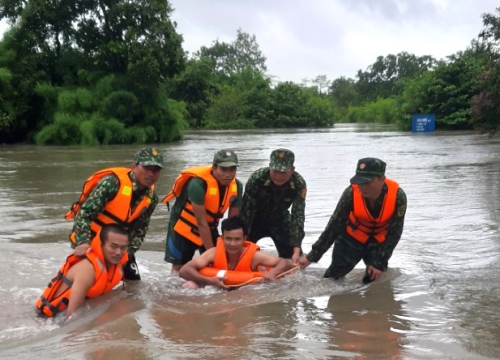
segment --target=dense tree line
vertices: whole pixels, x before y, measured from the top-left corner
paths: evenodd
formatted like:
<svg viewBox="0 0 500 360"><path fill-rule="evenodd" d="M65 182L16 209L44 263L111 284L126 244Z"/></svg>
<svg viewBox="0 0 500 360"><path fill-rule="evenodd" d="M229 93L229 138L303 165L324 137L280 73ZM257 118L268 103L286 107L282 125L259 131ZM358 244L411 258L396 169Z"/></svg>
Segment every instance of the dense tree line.
<svg viewBox="0 0 500 360"><path fill-rule="evenodd" d="M339 122L374 122L397 125L400 129L409 129L413 113L432 113L436 115L438 129L478 129L495 132L500 122L500 71L499 67L500 13L483 15L484 29L468 48L439 60L426 56L418 56L404 52L379 57L365 70L359 70L354 79L343 77L329 81L327 74L311 79L303 79L301 84L290 82L276 82L267 72L265 56L261 52L256 38L238 29L234 42L228 43L217 40L193 54L186 54L182 48L182 39L170 17L172 9L166 0L88 0L70 1L28 0L24 1L0 0L0 19L7 19L12 25L0 42L0 143L27 142L56 145L76 144L89 145L104 144L166 142L180 139L186 128L222 129L248 128L327 127Z"/></svg>

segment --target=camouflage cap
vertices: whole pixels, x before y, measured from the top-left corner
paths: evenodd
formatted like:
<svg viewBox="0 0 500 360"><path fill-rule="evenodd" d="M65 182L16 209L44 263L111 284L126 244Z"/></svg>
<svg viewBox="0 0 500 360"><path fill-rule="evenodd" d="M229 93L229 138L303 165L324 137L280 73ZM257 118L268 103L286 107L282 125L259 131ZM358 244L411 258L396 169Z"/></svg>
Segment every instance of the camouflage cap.
<svg viewBox="0 0 500 360"><path fill-rule="evenodd" d="M215 153L213 160L213 165L224 167L229 167L238 166L238 158L236 154L233 150L229 149L223 149Z"/></svg>
<svg viewBox="0 0 500 360"><path fill-rule="evenodd" d="M383 176L385 175L386 163L380 159L374 158L363 158L358 161L356 169L356 175L350 179L350 184L362 184L368 182L375 177Z"/></svg>
<svg viewBox="0 0 500 360"><path fill-rule="evenodd" d="M138 151L137 151L134 157L135 164L141 164L144 166L157 166L162 168L163 160L163 155L158 149L154 148L144 148Z"/></svg>
<svg viewBox="0 0 500 360"><path fill-rule="evenodd" d="M272 170L282 172L287 172L293 167L294 161L294 153L287 149L280 148L273 151L270 156L270 161L269 168Z"/></svg>

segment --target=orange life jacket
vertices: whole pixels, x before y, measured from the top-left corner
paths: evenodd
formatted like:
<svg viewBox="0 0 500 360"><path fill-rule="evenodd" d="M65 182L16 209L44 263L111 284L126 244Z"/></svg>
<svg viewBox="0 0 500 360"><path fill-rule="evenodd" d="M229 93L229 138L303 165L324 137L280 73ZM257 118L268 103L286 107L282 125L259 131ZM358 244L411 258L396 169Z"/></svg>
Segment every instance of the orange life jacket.
<svg viewBox="0 0 500 360"><path fill-rule="evenodd" d="M67 257L65 262L47 286L40 297L36 300L36 306L45 316L52 317L66 309L70 300L72 282L68 280L66 276L70 268L85 258L75 256L72 254ZM123 276L123 266L128 260L128 254L125 253L120 263L108 269L106 268L99 238L91 242L91 248L86 252L86 257L93 265L95 272L94 284L91 286L86 295L89 298L98 296L108 292L122 280ZM62 283L64 283L69 286L65 291L56 297L54 297Z"/></svg>
<svg viewBox="0 0 500 360"><path fill-rule="evenodd" d="M252 266L252 262L254 255L260 248L259 246L253 243L248 241L244 241L243 245L244 249L237 264L233 270L236 271L253 271ZM228 270L226 251L223 240L220 236L217 240L215 258L213 265L213 267L222 270Z"/></svg>
<svg viewBox="0 0 500 360"><path fill-rule="evenodd" d="M353 191L353 210L350 212L346 227L347 234L363 244L366 243L370 236L374 237L378 243L382 243L386 239L388 223L395 211L397 193L399 186L397 182L389 179L385 179L388 190L383 201L383 205L378 218L374 218L367 209L365 201L359 189L358 185L352 185Z"/></svg>
<svg viewBox="0 0 500 360"><path fill-rule="evenodd" d="M207 185L207 189L205 193L204 206L205 206L207 223L211 229L216 228L220 219L222 218L225 212L230 206L232 198L238 195L237 183L234 178L226 188L222 203L220 202L219 185L217 181L212 174L212 166L202 166L198 167L194 167L183 170L176 180L171 190L161 202L166 203L171 200L178 197L189 180L195 177L199 178L205 181ZM188 198L174 227L176 232L199 246L203 245L200 235L190 199Z"/></svg>
<svg viewBox="0 0 500 360"><path fill-rule="evenodd" d="M261 248L257 245L248 241L243 242L244 249L237 264L233 270L228 270L226 250L222 239L220 236L217 240L216 250L213 266L206 267L199 270L200 274L209 277L213 277L217 276L221 278L226 278L224 284L231 286L237 286L245 284L254 283L260 281L264 274L262 271L253 271L251 264L255 253Z"/></svg>
<svg viewBox="0 0 500 360"><path fill-rule="evenodd" d="M65 219L69 220L74 218L81 207L100 180L105 177L113 174L117 176L120 183L120 187L115 197L110 201L106 203L102 212L91 223L91 229L93 237L98 233L102 226L109 224L117 224L126 229L133 221L141 216L142 212L150 206L152 199L146 193L133 211L130 206L132 199L132 191L133 187L132 182L129 176L130 168L115 167L101 170L96 172L88 178L84 184L83 190L78 201L73 204L69 212L66 214ZM76 240L74 231L70 235L70 239L74 244ZM154 185L152 185L151 189L154 194Z"/></svg>

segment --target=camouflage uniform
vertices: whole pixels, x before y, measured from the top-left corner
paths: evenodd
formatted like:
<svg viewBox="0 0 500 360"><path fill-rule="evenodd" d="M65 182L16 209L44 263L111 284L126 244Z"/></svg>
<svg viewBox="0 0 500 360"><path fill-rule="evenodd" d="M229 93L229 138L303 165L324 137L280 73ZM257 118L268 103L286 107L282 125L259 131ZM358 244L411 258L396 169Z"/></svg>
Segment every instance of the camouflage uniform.
<svg viewBox="0 0 500 360"><path fill-rule="evenodd" d="M80 208L74 219L74 228L75 238L76 242L70 245L74 248L84 243L91 243L92 237L91 224L104 209L107 203L113 199L118 193L120 186L119 178L115 174L104 177L100 180ZM144 241L145 236L149 226L150 218L158 203L158 195L150 188L140 189L133 171L130 171L129 176L132 183L132 191L130 203L130 208L133 209L140 203L144 195L148 196L151 200L150 204L140 217L133 221L128 228L129 238L130 243L128 248L129 260L124 267L124 278L134 280L140 280L140 277L134 254L141 246ZM154 166L162 168L163 156L157 149L149 148L145 148L140 150L136 153L134 158L135 164L145 166Z"/></svg>
<svg viewBox="0 0 500 360"><path fill-rule="evenodd" d="M372 235L364 245L346 233L346 226L349 215L353 208L353 189L350 185L343 193L324 231L313 245L311 250L305 257L312 262L318 262L326 251L334 244L332 255L332 263L325 273L324 277L340 278L350 272L361 259L366 265L370 265L379 270L383 271L387 270L389 260L402 235L407 204L406 194L400 187L397 192L395 210L388 224L385 241L378 243ZM375 202L374 207L370 208L368 203L364 203L374 218L379 216L388 187L384 184L381 193ZM382 162L384 171L380 174L385 173L385 163ZM360 171L356 171L358 178ZM354 177L351 181L358 181Z"/></svg>
<svg viewBox="0 0 500 360"><path fill-rule="evenodd" d="M307 189L306 182L300 174L294 171L288 182L280 186L276 186L270 178L270 169L285 172L289 171L293 165L294 157L290 150L278 149L271 153L270 167L259 169L252 174L246 183L242 208L240 216L243 220L248 231L248 239L255 243L263 237L271 237L281 258L292 258L294 246L300 248L304 237L305 201ZM288 210L292 206L291 215Z"/></svg>
<svg viewBox="0 0 500 360"><path fill-rule="evenodd" d="M115 175L109 175L100 180L80 209L75 218L74 228L76 239L76 243L71 245L73 248L84 243L89 243L92 239L90 224L103 210L106 203L114 198L118 192L120 185L119 178ZM158 202L158 196L149 188L141 190L138 188L134 174L130 171L130 176L133 186L131 202L131 208L137 206L144 194L150 197L152 200L148 210L132 223L128 230L130 238L128 253L132 255L139 249L143 242L149 225L151 215L155 209Z"/></svg>

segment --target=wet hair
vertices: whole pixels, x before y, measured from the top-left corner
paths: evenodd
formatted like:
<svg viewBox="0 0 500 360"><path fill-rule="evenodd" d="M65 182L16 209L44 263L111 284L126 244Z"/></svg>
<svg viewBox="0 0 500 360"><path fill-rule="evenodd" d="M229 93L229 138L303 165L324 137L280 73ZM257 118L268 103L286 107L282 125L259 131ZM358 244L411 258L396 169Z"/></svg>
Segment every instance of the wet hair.
<svg viewBox="0 0 500 360"><path fill-rule="evenodd" d="M103 246L108 239L109 237L110 232L111 233L122 235L126 235L130 242L130 240L129 235L127 231L118 225L116 224L111 224L103 226L100 232L100 237L101 243Z"/></svg>
<svg viewBox="0 0 500 360"><path fill-rule="evenodd" d="M221 228L222 232L226 231L227 230L229 231L238 229L242 228L244 235L247 235L246 229L245 225L240 217L236 216L232 217L230 217L223 220L221 224Z"/></svg>

